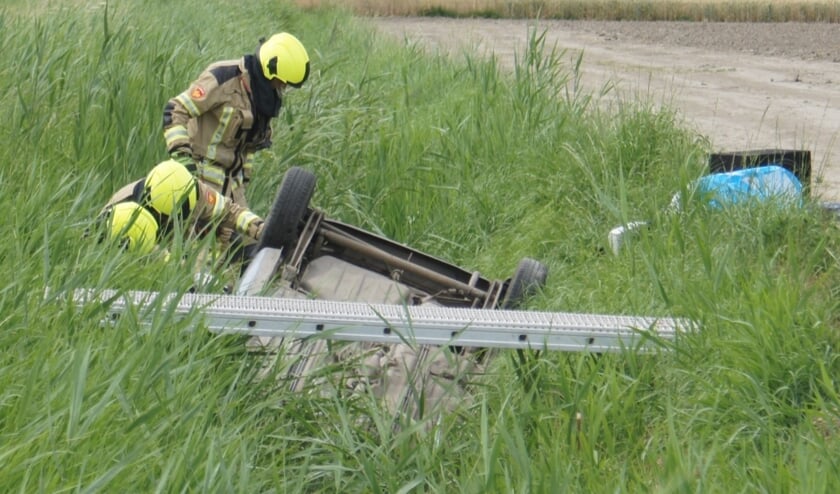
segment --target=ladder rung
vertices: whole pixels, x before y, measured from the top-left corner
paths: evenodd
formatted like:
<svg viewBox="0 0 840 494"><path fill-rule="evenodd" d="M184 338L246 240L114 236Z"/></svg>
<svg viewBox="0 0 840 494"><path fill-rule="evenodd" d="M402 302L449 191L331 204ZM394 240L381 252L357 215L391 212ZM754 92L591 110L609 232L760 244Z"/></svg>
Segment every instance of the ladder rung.
<svg viewBox="0 0 840 494"><path fill-rule="evenodd" d="M174 294L143 291L118 292L113 290L76 290L73 295L75 302L80 305L96 302L108 304L109 317L115 318L131 307L145 310L144 318L153 307L164 307L182 316L200 312L210 332L233 333L255 336L306 338L319 336L339 340L426 345L446 345L470 347L539 349L562 351L605 352L650 345L650 337L672 341L678 333L689 329L688 321L678 319L629 316L510 310L489 310L432 306L412 306L253 296L206 294L184 294L178 300Z"/></svg>

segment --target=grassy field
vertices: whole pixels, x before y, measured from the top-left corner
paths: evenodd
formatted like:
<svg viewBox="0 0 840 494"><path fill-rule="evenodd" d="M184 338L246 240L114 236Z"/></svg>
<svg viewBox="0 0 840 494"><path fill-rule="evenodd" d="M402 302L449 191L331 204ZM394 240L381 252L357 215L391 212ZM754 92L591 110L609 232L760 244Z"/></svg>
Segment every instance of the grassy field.
<svg viewBox="0 0 840 494"><path fill-rule="evenodd" d="M840 1L756 0L562 0L410 0L406 1L386 0L295 0L296 4L306 8L326 6L341 6L361 15L386 16L426 15L504 18L585 19L653 21L657 20L727 22L840 22Z"/></svg>
<svg viewBox="0 0 840 494"><path fill-rule="evenodd" d="M8 3L0 18L0 44L3 48L0 147L3 221L0 248L0 492L831 492L840 484L837 350L840 233L835 221L807 202L802 209L757 208L719 212L693 207L678 216L661 212L673 194L703 172L707 147L670 112L643 101L629 101L606 114L590 94L571 90L578 68L544 47L535 32L527 53L510 74L476 56L457 61L429 56L413 45L392 44L339 10L308 10L270 0L237 3L232 23L229 1L129 1L22 12L24 2ZM244 351L242 338L210 335L196 318L178 321L161 305L144 324L130 316L103 326L104 309L96 304L77 306L66 297L77 288L146 289L182 293L192 285L192 271L159 256L137 258L82 237L108 195L165 157L160 125L163 105L210 62L251 52L258 37L282 29L298 33L312 56L313 76L304 88L290 92L271 149L260 155L250 204L265 213L285 170L292 163L315 171L319 180L313 203L338 219L381 233L494 278L508 276L523 255L543 260L550 269L548 284L527 306L539 310L681 316L697 321L697 330L655 354L534 354L522 362L503 352L460 410L439 423L394 429L384 407L372 399L283 391L256 377L261 362ZM634 219L655 219L654 227L617 257L609 254L605 235L614 225ZM196 256L202 246L172 242L173 259Z"/></svg>

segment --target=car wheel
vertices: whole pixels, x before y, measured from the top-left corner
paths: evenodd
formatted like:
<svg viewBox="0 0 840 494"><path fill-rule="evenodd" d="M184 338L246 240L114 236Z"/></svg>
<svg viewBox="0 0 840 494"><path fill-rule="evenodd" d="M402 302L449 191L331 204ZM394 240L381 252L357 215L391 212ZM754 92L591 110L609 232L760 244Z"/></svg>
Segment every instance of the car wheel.
<svg viewBox="0 0 840 494"><path fill-rule="evenodd" d="M309 207L309 203L314 192L316 181L315 175L309 171L298 167L291 167L285 174L274 202L265 221L263 232L259 245L259 247L282 248L284 257L294 248L299 236L299 226Z"/></svg>
<svg viewBox="0 0 840 494"><path fill-rule="evenodd" d="M538 261L530 258L523 258L520 262L508 286L507 291L502 306L503 309L515 309L528 296L532 294L544 286L547 278L548 270L546 266Z"/></svg>

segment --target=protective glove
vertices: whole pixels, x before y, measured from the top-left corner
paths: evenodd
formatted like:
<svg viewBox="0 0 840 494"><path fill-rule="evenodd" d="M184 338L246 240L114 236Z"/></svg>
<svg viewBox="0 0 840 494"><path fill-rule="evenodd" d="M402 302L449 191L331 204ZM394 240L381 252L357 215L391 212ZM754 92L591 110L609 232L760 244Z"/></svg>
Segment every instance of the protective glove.
<svg viewBox="0 0 840 494"><path fill-rule="evenodd" d="M259 241L261 237L264 227L264 220L255 220L248 226L247 231L247 235L255 240Z"/></svg>
<svg viewBox="0 0 840 494"><path fill-rule="evenodd" d="M194 172L197 169L195 161L190 153L181 150L177 150L170 153L170 158L185 166L190 172Z"/></svg>

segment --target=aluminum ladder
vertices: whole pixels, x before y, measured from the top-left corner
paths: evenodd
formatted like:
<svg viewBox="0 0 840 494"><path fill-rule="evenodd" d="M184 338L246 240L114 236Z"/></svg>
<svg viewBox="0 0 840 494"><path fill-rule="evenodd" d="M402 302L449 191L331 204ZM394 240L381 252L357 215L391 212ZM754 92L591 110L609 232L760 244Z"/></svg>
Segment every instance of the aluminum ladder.
<svg viewBox="0 0 840 494"><path fill-rule="evenodd" d="M192 293L180 295L143 291L75 290L72 299L81 306L97 303L106 307L105 321L116 320L129 310L139 314L141 321L147 322L155 310L170 312L181 318L198 316L207 329L214 333L306 339L317 338L378 343L406 343L412 345L429 345L603 353L630 349L653 350L690 329L689 322L682 319L555 312L453 308L434 306L411 306L242 295L228 295Z"/></svg>

